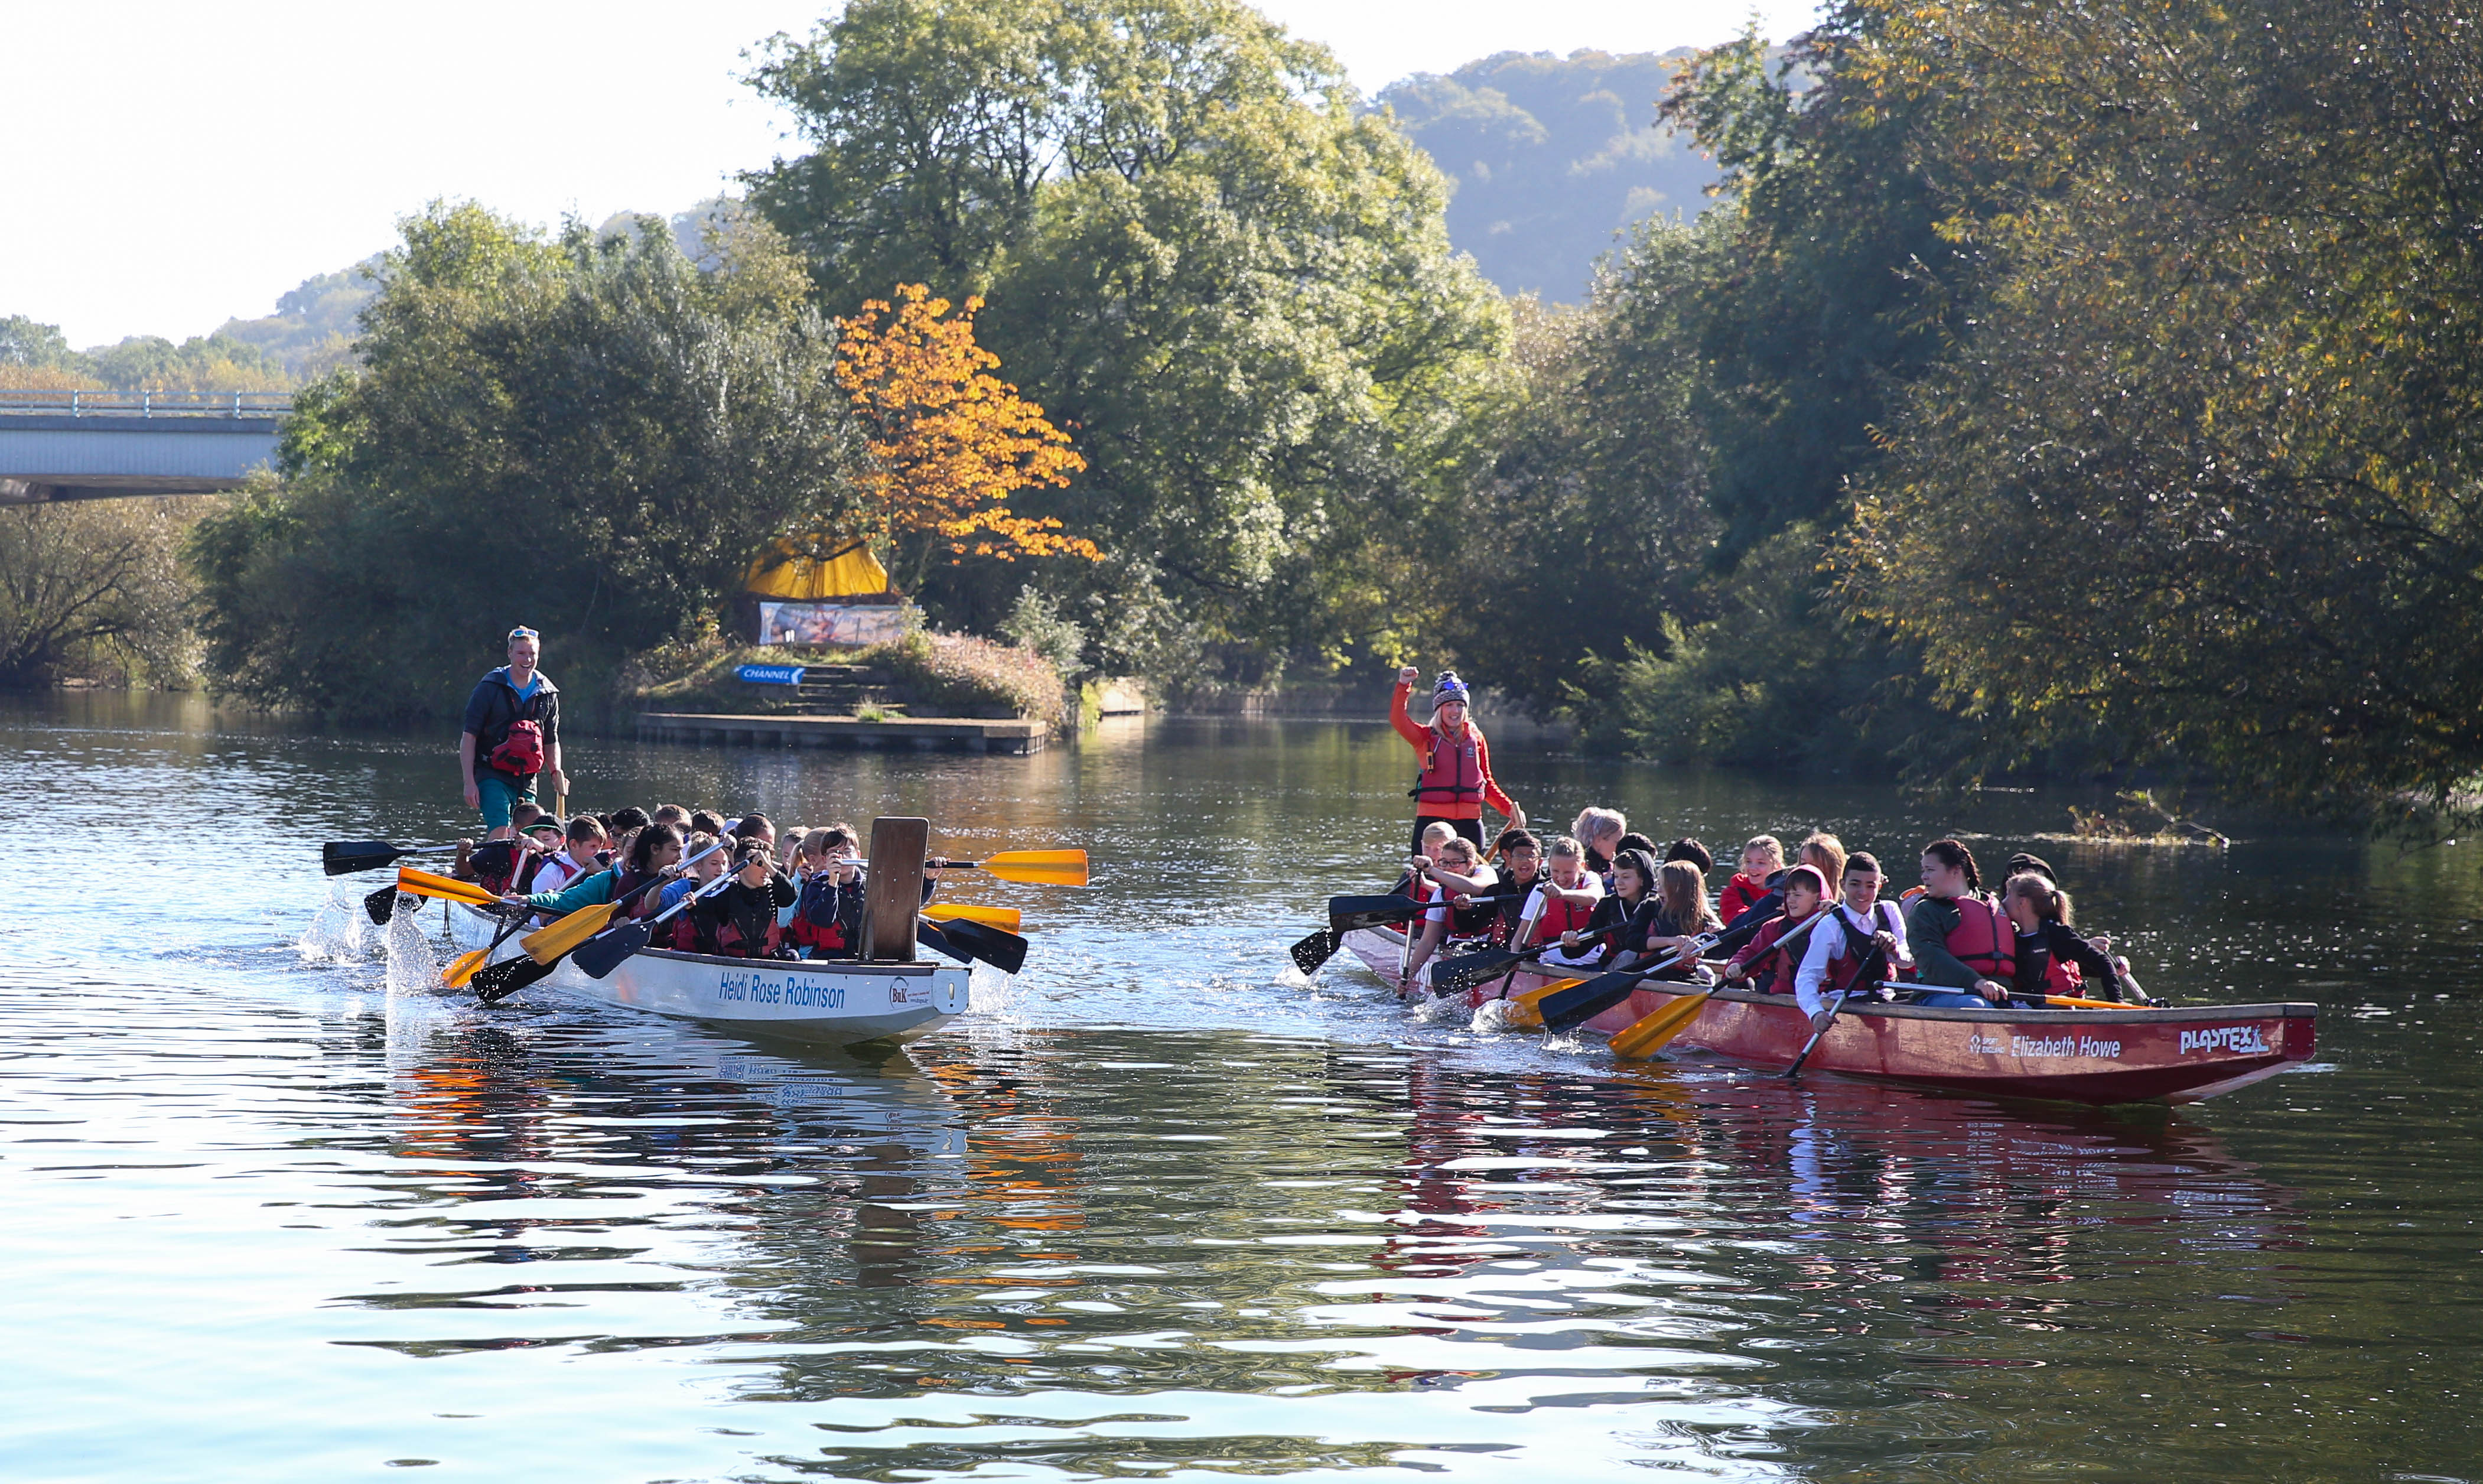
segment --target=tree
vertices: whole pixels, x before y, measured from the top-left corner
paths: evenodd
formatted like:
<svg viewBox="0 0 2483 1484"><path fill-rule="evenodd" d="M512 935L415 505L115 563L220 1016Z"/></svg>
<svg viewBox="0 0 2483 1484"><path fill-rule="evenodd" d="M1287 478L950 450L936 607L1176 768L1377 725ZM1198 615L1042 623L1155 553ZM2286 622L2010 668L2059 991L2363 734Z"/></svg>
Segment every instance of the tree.
<svg viewBox="0 0 2483 1484"><path fill-rule="evenodd" d="M770 534L840 526L859 514L850 469L861 455L848 408L834 384L832 329L801 303L781 244L755 222L708 275L683 260L664 224L601 238L575 225L552 239L468 205L439 204L403 224L403 240L380 268L381 293L362 313L359 362L305 391L282 444L282 477L203 523L190 549L203 583L203 631L217 682L250 699L359 716L415 715L454 708L507 627L522 622L547 630L554 672L582 699L629 653L708 630Z"/></svg>
<svg viewBox="0 0 2483 1484"><path fill-rule="evenodd" d="M1942 73L1919 87L1876 66L1875 40L1889 22L1877 0L1840 0L1813 32L1775 54L1755 35L1698 55L1661 110L1718 159L1733 244L1698 293L1699 352L1708 364L1699 410L1716 450L1709 495L1724 529L1719 556L1728 561L1797 521L1830 527L1844 520L1852 502L1850 483L1877 460L1873 429L1885 420L1890 398L1929 366L1957 324L1981 270L1970 244L1941 230L1942 221L1973 210L1972 182L1953 170L1959 159L1933 146L1949 118Z"/></svg>
<svg viewBox="0 0 2483 1484"><path fill-rule="evenodd" d="M181 541L196 515L193 501L150 498L86 502L51 502L0 508L0 688L42 687L74 671L138 672L160 683L187 677L190 646L183 612L188 590L176 562Z"/></svg>
<svg viewBox="0 0 2483 1484"><path fill-rule="evenodd" d="M22 315L0 316L0 365L35 368L51 368L73 364L75 358L58 326L41 324Z"/></svg>
<svg viewBox="0 0 2483 1484"><path fill-rule="evenodd" d="M899 284L896 305L869 300L842 328L836 380L852 400L875 464L858 477L870 518L892 547L913 547L907 568L919 577L935 551L1013 561L1017 556L1071 555L1098 561L1103 554L1085 539L1063 534L1060 519L1013 516L1003 502L1028 486L1066 486L1086 463L1035 405L989 373L1001 361L975 342L974 320L983 302L969 298L958 317L948 318L949 301L932 298L921 284Z"/></svg>
<svg viewBox="0 0 2483 1484"><path fill-rule="evenodd" d="M1456 571L1465 599L1439 620L1459 656L1504 689L1547 709L1579 701L1601 662L1618 658L1628 645L1664 653L1667 623L1702 618L1698 581L1718 531L1705 501L1710 448L1693 409L1700 370L1689 310L1722 243L1716 231L1650 222L1634 233L1621 256L1608 264L1588 305L1573 311L1522 303L1516 362L1526 374L1492 431L1497 455L1459 511L1451 559L1436 564Z"/></svg>
<svg viewBox="0 0 2483 1484"><path fill-rule="evenodd" d="M1255 680L1290 662L1327 663L1415 624L1428 600L1402 551L1451 512L1449 496L1480 457L1467 415L1497 379L1508 318L1495 293L1447 246L1438 172L1382 119L1361 114L1333 59L1233 0L858 0L802 44L780 38L754 81L794 113L813 149L751 178L752 197L808 255L824 304L841 314L894 281L921 281L941 298L986 297L975 331L1032 398L1076 433L1088 468L1065 490L1028 490L1021 514L1060 519L1103 547L1107 560L1038 572L1064 598L1087 601L1101 659ZM973 563L936 575L930 599L955 617L997 623L1023 584L1022 575Z"/></svg>
<svg viewBox="0 0 2483 1484"><path fill-rule="evenodd" d="M1840 565L1851 611L1921 647L1946 701L1988 727L2003 764L2087 728L2120 738L2121 759L2204 761L2257 796L2329 807L2460 811L2483 748L2483 453L2471 437L2483 410L2483 50L2464 7L2388 0L2250 0L2221 8L2171 8L2130 0L2052 9L1886 0L1870 68L1957 100L1945 146L1962 170L1985 172L2006 210L1960 212L1941 228L2005 267L1955 350L1904 399Z"/></svg>

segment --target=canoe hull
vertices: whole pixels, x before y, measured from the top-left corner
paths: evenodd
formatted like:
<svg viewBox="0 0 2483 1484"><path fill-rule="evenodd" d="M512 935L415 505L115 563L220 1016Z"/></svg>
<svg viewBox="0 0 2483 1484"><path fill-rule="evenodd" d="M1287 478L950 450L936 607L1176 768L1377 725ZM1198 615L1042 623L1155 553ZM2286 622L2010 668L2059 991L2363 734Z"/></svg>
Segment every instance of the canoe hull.
<svg viewBox="0 0 2483 1484"><path fill-rule="evenodd" d="M1992 1096L2062 1100L2096 1104L2195 1101L2248 1085L2310 1059L2315 1049L2315 1005L2283 1002L2119 1010L1940 1009L1902 1004L1851 1004L1823 1038L1804 1069ZM1789 996L1719 990L1672 1044L1764 1067L1789 1067L1809 1036L1807 1020ZM1428 985L1403 986L1398 974L1402 937L1384 928L1349 934L1343 945L1399 994L1428 994ZM1580 1029L1610 1036L1696 988L1646 985ZM1511 997L1553 981L1539 972L1520 971L1506 987ZM1500 988L1494 980L1466 996L1477 1008Z"/></svg>
<svg viewBox="0 0 2483 1484"><path fill-rule="evenodd" d="M649 949L630 956L603 979L593 979L566 962L540 985L564 995L703 1022L741 1035L826 1047L908 1042L928 1034L963 1014L969 1004L969 974L963 967L937 964L858 964L853 962L754 960ZM480 914L460 908L452 934L468 947L483 947L496 924ZM494 954L496 959L515 958L521 951L511 941Z"/></svg>

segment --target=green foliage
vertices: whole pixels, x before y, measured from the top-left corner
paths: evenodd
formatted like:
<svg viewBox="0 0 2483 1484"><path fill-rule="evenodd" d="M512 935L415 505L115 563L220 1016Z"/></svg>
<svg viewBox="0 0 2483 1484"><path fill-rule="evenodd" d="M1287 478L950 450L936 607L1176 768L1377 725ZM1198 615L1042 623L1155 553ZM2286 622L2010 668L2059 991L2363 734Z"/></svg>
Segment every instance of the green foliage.
<svg viewBox="0 0 2483 1484"><path fill-rule="evenodd" d="M1460 473L1476 460L1468 412L1487 391L1508 327L1498 297L1447 246L1438 172L1380 118L1360 114L1332 59L1231 0L862 1L802 44L780 39L755 80L799 118L813 152L753 177L753 198L808 254L825 304L844 311L906 279L928 280L935 293L989 297L976 332L1009 378L1075 435L1090 468L1070 490L1018 502L1020 515L1059 517L1112 557L1037 575L1062 600L1149 615L1139 625L1096 613L1095 656L1111 669L1206 664L1224 676L1255 680L1291 661L1333 659L1408 624L1422 598L1402 548L1444 510ZM1024 575L957 568L922 596L949 623L997 623Z"/></svg>
<svg viewBox="0 0 2483 1484"><path fill-rule="evenodd" d="M1481 271L1508 294L1532 293L1567 303L1583 303L1593 288L1596 263L1630 227L1652 219L1694 218L1705 210L1716 169L1686 139L1657 125L1654 107L1689 53L1614 54L1579 50L1562 59L1542 53L1504 52L1443 74L1423 74L1393 84L1377 95L1399 128L1426 150L1455 184L1445 216L1452 243L1474 256Z"/></svg>
<svg viewBox="0 0 2483 1484"><path fill-rule="evenodd" d="M216 333L218 337L243 342L258 349L298 381L307 381L341 367L350 359L360 313L376 296L380 286L375 275L384 258L378 255L337 272L313 276L279 298L275 314L257 319L229 319Z"/></svg>
<svg viewBox="0 0 2483 1484"><path fill-rule="evenodd" d="M1492 429L1498 457L1437 534L1453 543L1429 565L1453 570L1455 595L1434 623L1461 659L1501 688L1547 710L1581 693L1629 644L1662 654L1667 622L1701 602L1695 586L1716 532L1705 503L1708 447L1692 407L1700 378L1687 312L1698 283L1715 271L1716 232L1665 224L1641 227L1583 310L1559 310L1521 301L1516 363L1523 375Z"/></svg>
<svg viewBox="0 0 2483 1484"><path fill-rule="evenodd" d="M1945 126L1947 100L1937 81L1919 86L1890 84L1861 61L1884 25L1880 5L1859 1L1832 6L1823 24L1789 54L1774 55L1755 35L1700 55L1663 107L1666 119L1690 130L1722 168L1732 243L1699 292L1699 355L1709 364L1700 413L1716 447L1710 497L1723 524L1722 554L1728 560L1791 523L1841 521L1852 503L1848 482L1875 462L1872 430L1885 419L1890 394L1926 369L1958 321L1958 292L1976 278L1975 253L1939 230L1941 219L1972 208L1971 186L1925 143Z"/></svg>
<svg viewBox="0 0 2483 1484"><path fill-rule="evenodd" d="M1945 701L1990 726L2004 760L2100 725L2135 758L2195 757L2263 796L2355 808L2381 798L2427 811L2454 809L2483 756L2483 257L2473 230L2483 178L2483 55L2470 13L2452 5L2267 0L2180 10L2125 0L2071 8L1940 7L1883 1L1884 20L1856 63L1913 93L1946 92L1948 177L1983 176L1999 213L1959 199L1942 230L2005 264L1964 341L1906 397L1843 563L1853 611L1922 646Z"/></svg>
<svg viewBox="0 0 2483 1484"><path fill-rule="evenodd" d="M1019 646L1043 655L1066 682L1073 682L1086 671L1083 655L1088 636L1082 627L1061 614L1052 599L1030 584L1021 589L1018 598L1001 626L1001 634Z"/></svg>
<svg viewBox="0 0 2483 1484"><path fill-rule="evenodd" d="M219 333L208 337L195 337L178 345L161 336L131 336L113 346L90 350L82 358L86 371L108 387L126 390L280 391L291 389L295 383L280 362L256 346Z"/></svg>
<svg viewBox="0 0 2483 1484"><path fill-rule="evenodd" d="M1046 722L1058 729L1070 720L1070 697L1051 659L1024 646L1001 644L972 636L918 630L895 643L856 651L852 658L889 671L911 699L909 705L916 714L977 717L1019 717Z"/></svg>
<svg viewBox="0 0 2483 1484"><path fill-rule="evenodd" d="M0 385L30 384L94 386L123 390L283 391L295 384L284 367L257 347L223 333L177 343L159 336L131 336L112 346L79 352L70 349L58 328L14 315L0 319L0 371L17 371ZM50 373L30 378L21 373Z"/></svg>
<svg viewBox="0 0 2483 1484"><path fill-rule="evenodd" d="M0 689L45 686L70 676L177 686L189 681L195 648L183 620L190 590L177 561L182 540L198 514L199 500L147 499L0 506Z"/></svg>
<svg viewBox="0 0 2483 1484"><path fill-rule="evenodd" d="M1684 607L1709 616L1694 624L1667 616L1658 633L1585 667L1574 708L1590 748L1666 760L1894 773L1926 782L1946 776L1974 752L1976 729L1926 702L1917 659L1868 629L1845 623L1829 597L1821 533L1799 525L1762 542L1731 573L1711 576Z"/></svg>
<svg viewBox="0 0 2483 1484"><path fill-rule="evenodd" d="M58 326L40 324L23 315L0 316L0 365L35 368L57 368L74 366L76 358Z"/></svg>
<svg viewBox="0 0 2483 1484"><path fill-rule="evenodd" d="M625 654L702 631L735 589L755 549L774 532L828 526L850 514L853 437L843 400L829 380L835 337L823 321L771 288L764 240L734 249L761 286L755 292L732 267L702 276L660 229L601 239L577 226L550 239L468 205L438 205L404 223L404 239L380 269L381 293L362 312L360 362L306 391L285 435L282 483L262 485L200 527L191 552L204 584L202 629L218 683L252 700L357 716L431 714L455 707L516 622L546 630L547 667L587 701Z"/></svg>

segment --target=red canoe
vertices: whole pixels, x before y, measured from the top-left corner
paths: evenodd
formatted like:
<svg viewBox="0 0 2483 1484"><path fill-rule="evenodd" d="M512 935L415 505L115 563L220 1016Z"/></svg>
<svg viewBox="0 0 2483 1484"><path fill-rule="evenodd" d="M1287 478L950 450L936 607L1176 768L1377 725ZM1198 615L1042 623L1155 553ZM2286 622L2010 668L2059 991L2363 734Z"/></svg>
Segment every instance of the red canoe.
<svg viewBox="0 0 2483 1484"><path fill-rule="evenodd" d="M2312 1057L2315 1044L2315 1004L2283 1002L2114 1010L1941 1009L1901 1004L1856 1003L1845 1008L1804 1068L1989 1095L2070 1100L2096 1104L2195 1101L2253 1083ZM1765 1067L1789 1067L1809 1036L1807 1020L1789 996L1719 990L1673 1044ZM1402 995L1402 934L1380 927L1349 933L1342 945ZM1610 1036L1695 988L1648 983L1580 1029ZM1491 980L1466 996L1472 1006L1554 982L1545 974L1522 970L1506 984Z"/></svg>

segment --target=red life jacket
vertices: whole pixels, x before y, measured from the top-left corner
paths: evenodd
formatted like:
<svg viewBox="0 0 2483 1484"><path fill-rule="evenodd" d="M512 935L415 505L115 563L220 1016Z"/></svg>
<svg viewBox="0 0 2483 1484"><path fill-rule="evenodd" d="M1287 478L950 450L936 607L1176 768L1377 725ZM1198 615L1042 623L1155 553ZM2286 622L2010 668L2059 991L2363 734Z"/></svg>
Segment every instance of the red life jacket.
<svg viewBox="0 0 2483 1484"><path fill-rule="evenodd" d="M1843 952L1832 960L1829 988L1842 994L1861 987L1862 970L1874 963L1877 945L1871 941L1871 934L1887 929L1887 917L1899 911L1894 903L1877 900L1866 917L1867 927L1856 927L1846 915L1842 906L1831 909L1836 914L1836 925L1843 939ZM1876 978L1896 978L1900 972L1894 962L1879 961Z"/></svg>
<svg viewBox="0 0 2483 1484"><path fill-rule="evenodd" d="M2055 955L2049 958L2046 967L2045 992L2049 994L2075 996L2083 995L2084 988L2083 972L2080 966Z"/></svg>
<svg viewBox="0 0 2483 1484"><path fill-rule="evenodd" d="M1585 930L1593 914L1593 905L1575 906L1547 893L1542 911L1537 919L1534 939L1536 943L1557 943L1564 932ZM1544 885L1552 887L1548 879Z"/></svg>
<svg viewBox="0 0 2483 1484"><path fill-rule="evenodd" d="M542 727L537 721L521 720L512 724L507 734L487 755L485 762L494 769L521 777L530 777L542 772L545 759Z"/></svg>
<svg viewBox="0 0 2483 1484"><path fill-rule="evenodd" d="M1728 966L1728 970L1755 971L1753 988L1764 994L1792 994L1796 992L1801 954L1807 952L1809 941L1807 934L1791 953L1778 946L1785 936L1811 918L1797 919L1781 914L1765 923L1742 952Z"/></svg>
<svg viewBox="0 0 2483 1484"><path fill-rule="evenodd" d="M1944 948L1981 977L2008 985L2014 974L2015 926L1989 899L1978 894L1954 899L1961 921L1945 936Z"/></svg>
<svg viewBox="0 0 2483 1484"><path fill-rule="evenodd" d="M479 886L495 895L504 894L519 889L516 884L520 861L532 858L518 841L512 840L484 841L473 848L468 862Z"/></svg>
<svg viewBox="0 0 2483 1484"><path fill-rule="evenodd" d="M1458 742L1443 745L1445 741L1433 728L1422 767L1409 796L1417 801L1419 813L1449 814L1464 807L1479 818L1483 795L1483 781L1478 742L1479 734L1470 722Z"/></svg>

